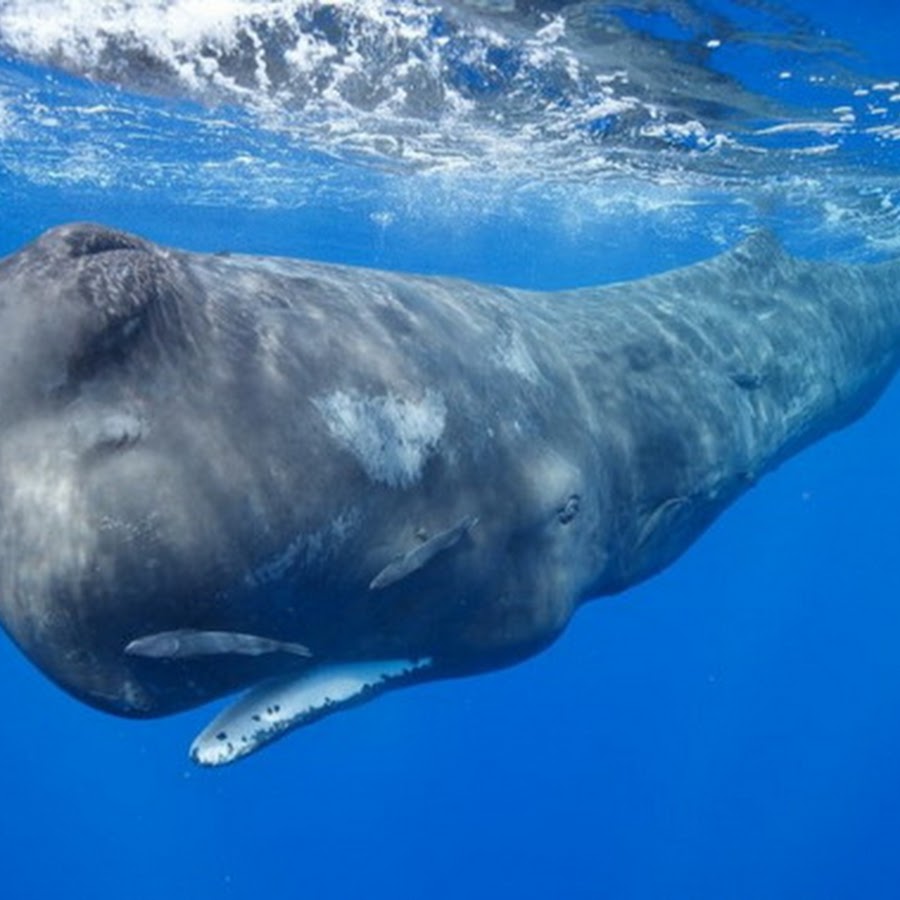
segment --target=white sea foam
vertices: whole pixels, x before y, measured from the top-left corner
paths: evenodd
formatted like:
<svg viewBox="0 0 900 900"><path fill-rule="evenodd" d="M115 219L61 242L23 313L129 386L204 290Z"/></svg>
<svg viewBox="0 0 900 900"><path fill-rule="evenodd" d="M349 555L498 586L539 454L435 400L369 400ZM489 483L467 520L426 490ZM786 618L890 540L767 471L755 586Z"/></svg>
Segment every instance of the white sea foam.
<svg viewBox="0 0 900 900"><path fill-rule="evenodd" d="M834 43L787 20L779 27L803 53L791 58L779 43L777 14L768 12L755 33L743 17L704 19L684 3L641 0L621 6L649 17L662 8L686 33L681 43L663 40L603 2L513 4L510 0L350 0L328 4L306 0L0 0L0 121L0 164L15 176L40 184L170 192L184 202L278 208L319 204L325 191L339 191L341 204L369 196L365 213L394 222L425 204L431 216L509 215L534 195L556 197L560 224L629 210L693 228L685 213L702 198L757 207L795 202L782 184L805 182L802 205L816 216L843 186L840 207L868 209L883 237L897 223L860 191L853 161L869 148L893 149L900 124L897 81L833 66ZM754 92L715 67L720 57L750 45L770 66ZM327 164L336 157L346 162L339 186ZM795 101L791 90L822 91L822 99ZM8 59L34 62L43 68L7 70ZM88 77L90 81L61 77L60 70ZM893 197L893 184L872 188Z"/></svg>
<svg viewBox="0 0 900 900"><path fill-rule="evenodd" d="M459 168L461 162L502 169L517 164L552 169L565 157L568 171L593 171L592 160L606 148L634 148L631 166L648 165L644 151L718 150L734 123L728 110L765 128L793 118L770 97L749 92L736 81L700 64L688 64L668 43L627 25L603 3L553 5L553 13L521 13L504 0L439 3L411 0L349 0L335 5L305 0L104 0L8 0L0 5L0 41L15 54L129 88L159 93L189 95L207 104L228 103L251 109L267 127L296 135L331 152L338 149L403 159L407 164ZM684 9L674 2L668 14L697 29L696 48L718 48L722 42L688 19ZM773 68L772 82L788 73ZM872 90L885 90L892 83L880 81Z"/></svg>

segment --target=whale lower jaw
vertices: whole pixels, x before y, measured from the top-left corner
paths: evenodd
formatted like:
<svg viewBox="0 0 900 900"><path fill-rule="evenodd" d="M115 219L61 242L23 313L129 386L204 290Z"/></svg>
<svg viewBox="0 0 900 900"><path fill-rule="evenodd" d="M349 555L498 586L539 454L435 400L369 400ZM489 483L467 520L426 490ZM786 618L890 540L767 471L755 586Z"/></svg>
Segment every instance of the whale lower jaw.
<svg viewBox="0 0 900 900"><path fill-rule="evenodd" d="M291 731L349 706L368 701L386 690L407 682L413 675L431 667L431 659L425 658L414 660L405 659L327 664L308 669L301 674L272 679L261 683L224 710L197 736L190 748L190 755L194 762L204 766L219 766L234 762L258 750Z"/></svg>

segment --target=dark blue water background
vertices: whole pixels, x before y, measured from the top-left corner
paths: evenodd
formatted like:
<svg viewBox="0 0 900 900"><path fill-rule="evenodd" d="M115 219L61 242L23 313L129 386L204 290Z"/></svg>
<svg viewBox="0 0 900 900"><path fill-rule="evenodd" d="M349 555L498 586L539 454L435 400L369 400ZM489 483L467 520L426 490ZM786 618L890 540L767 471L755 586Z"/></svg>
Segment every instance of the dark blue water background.
<svg viewBox="0 0 900 900"><path fill-rule="evenodd" d="M83 707L48 683L6 640L0 641L0 893L4 898L195 898L672 898L694 900L737 898L895 898L900 896L900 574L900 477L900 389L896 385L866 419L802 454L752 490L674 567L645 585L583 607L561 640L540 656L514 669L397 692L296 734L233 768L209 771L194 768L185 756L188 743L210 718L209 708L149 723L118 720ZM578 284L639 275L702 258L717 250L704 238L639 220L587 222L567 236L536 208L476 216L422 215L432 200L426 192L384 224L370 200L262 209L179 201L168 192L29 183L0 171L0 251L9 252L47 226L71 219L93 219L189 248L289 254L539 286ZM864 14L835 1L834 9L815 7L836 32L865 49L879 69L899 68L895 6L869 2ZM187 142L173 150L183 162L195 152Z"/></svg>

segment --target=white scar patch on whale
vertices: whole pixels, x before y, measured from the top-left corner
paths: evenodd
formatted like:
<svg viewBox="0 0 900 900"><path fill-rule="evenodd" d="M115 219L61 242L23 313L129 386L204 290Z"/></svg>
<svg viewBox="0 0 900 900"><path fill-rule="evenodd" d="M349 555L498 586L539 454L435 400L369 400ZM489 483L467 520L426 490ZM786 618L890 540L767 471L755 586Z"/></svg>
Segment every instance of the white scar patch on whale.
<svg viewBox="0 0 900 900"><path fill-rule="evenodd" d="M323 417L332 436L352 452L372 480L396 488L407 488L420 479L426 461L436 448L445 429L447 409L442 393L427 389L419 399L412 399L391 393L380 395L366 395L358 392L338 390L323 397L313 398L312 402Z"/></svg>
<svg viewBox="0 0 900 900"><path fill-rule="evenodd" d="M495 359L498 365L519 376L532 384L537 384L541 378L541 372L519 334L514 333L495 351Z"/></svg>

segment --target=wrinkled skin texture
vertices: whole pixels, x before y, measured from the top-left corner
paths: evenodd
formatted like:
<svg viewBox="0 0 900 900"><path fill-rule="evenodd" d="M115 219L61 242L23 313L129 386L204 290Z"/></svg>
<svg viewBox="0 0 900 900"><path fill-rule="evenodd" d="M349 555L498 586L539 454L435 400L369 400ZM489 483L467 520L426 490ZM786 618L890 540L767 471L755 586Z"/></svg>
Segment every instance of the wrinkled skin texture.
<svg viewBox="0 0 900 900"><path fill-rule="evenodd" d="M0 263L0 621L14 641L46 674L83 701L122 715L165 715L311 663L292 654L218 654L163 660L124 653L130 641L183 629L252 635L309 646L316 663L398 658L434 660L422 678L477 672L519 660L554 640L582 599L625 589L675 559L731 501L791 452L862 414L895 372L900 321L894 265L855 268L807 263L786 256L765 235L707 263L628 284L549 295L295 261L183 253L94 226L71 224L47 233Z"/></svg>

